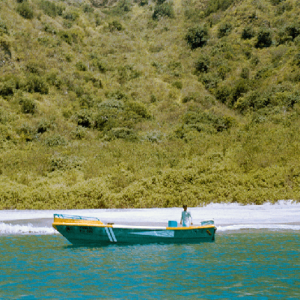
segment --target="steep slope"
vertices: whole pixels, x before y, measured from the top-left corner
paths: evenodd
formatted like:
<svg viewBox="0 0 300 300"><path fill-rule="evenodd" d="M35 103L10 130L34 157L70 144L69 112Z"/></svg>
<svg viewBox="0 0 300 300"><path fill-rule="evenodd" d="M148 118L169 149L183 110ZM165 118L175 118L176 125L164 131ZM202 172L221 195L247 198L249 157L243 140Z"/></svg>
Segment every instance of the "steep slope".
<svg viewBox="0 0 300 300"><path fill-rule="evenodd" d="M185 201L189 206L222 201L248 203L259 203L281 199L299 199L300 183L299 151L300 23L298 19L300 9L296 0L244 1L221 0L203 1L184 0L166 1L90 1L4 0L0 5L0 208L77 208L100 207L157 207L176 206Z"/></svg>

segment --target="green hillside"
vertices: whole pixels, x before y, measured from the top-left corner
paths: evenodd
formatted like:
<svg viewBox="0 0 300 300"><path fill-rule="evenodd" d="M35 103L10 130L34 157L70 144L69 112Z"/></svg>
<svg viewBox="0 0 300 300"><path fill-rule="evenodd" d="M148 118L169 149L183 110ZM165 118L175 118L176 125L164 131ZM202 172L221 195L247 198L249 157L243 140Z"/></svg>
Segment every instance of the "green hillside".
<svg viewBox="0 0 300 300"><path fill-rule="evenodd" d="M181 206L183 202L193 207L213 202L260 203L282 199L300 200L300 20L300 7L297 0L177 0L171 1L117 0L1 0L0 5L0 209L33 209L163 207Z"/></svg>

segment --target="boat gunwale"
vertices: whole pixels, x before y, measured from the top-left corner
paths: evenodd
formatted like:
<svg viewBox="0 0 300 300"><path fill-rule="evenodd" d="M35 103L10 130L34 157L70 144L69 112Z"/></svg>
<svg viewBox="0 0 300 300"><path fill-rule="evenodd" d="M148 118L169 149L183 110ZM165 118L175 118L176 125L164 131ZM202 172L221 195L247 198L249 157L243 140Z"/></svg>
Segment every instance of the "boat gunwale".
<svg viewBox="0 0 300 300"><path fill-rule="evenodd" d="M199 229L216 228L214 224L205 225L201 226L178 227L170 227L150 226L136 226L132 225L106 224L100 223L96 224L89 221L84 223L85 222L59 222L55 221L52 225L56 230L56 226L76 226L93 227L108 228L129 229L139 229L160 230L190 230Z"/></svg>

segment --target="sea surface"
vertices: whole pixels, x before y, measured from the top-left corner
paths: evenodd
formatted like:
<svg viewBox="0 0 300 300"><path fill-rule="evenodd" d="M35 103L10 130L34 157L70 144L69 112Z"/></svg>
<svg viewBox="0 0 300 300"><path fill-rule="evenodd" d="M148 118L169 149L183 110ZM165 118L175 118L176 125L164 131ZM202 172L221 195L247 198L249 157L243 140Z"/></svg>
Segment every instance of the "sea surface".
<svg viewBox="0 0 300 300"><path fill-rule="evenodd" d="M103 247L74 247L51 227L53 211L0 211L0 299L186 299L300 299L300 205L291 201L281 201L274 205L268 204L257 206L240 206L236 204L215 204L199 208L190 208L195 224L210 217L215 219L217 230L215 242L195 244L179 244L119 245L113 244ZM161 225L171 220L180 218L181 208L169 209L127 210L102 210L60 211L62 213L100 217L105 222L111 221L116 223L155 224Z"/></svg>

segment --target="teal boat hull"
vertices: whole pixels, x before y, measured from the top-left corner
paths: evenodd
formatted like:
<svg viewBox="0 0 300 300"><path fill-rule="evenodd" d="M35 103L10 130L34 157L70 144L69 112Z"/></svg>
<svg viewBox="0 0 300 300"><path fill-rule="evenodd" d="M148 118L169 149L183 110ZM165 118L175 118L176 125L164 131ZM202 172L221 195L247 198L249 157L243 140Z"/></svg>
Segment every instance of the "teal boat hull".
<svg viewBox="0 0 300 300"><path fill-rule="evenodd" d="M131 244L168 243L190 243L211 242L215 240L216 227L212 224L202 226L180 227L158 227L114 225L109 224L105 225L101 221L98 225L97 221L88 221L84 222L83 219L79 222L67 220L60 220L56 219L52 226L71 243L74 245L93 245L122 244Z"/></svg>
<svg viewBox="0 0 300 300"><path fill-rule="evenodd" d="M85 226L68 226L62 225L57 227L57 230L70 242L75 245L80 244L86 245L91 244L96 245L110 244L114 243L119 244L136 244L159 243L175 243L198 242L215 241L215 228L194 229L184 230L166 230L144 229L114 228L109 230L113 232L108 233L103 227L101 228Z"/></svg>

